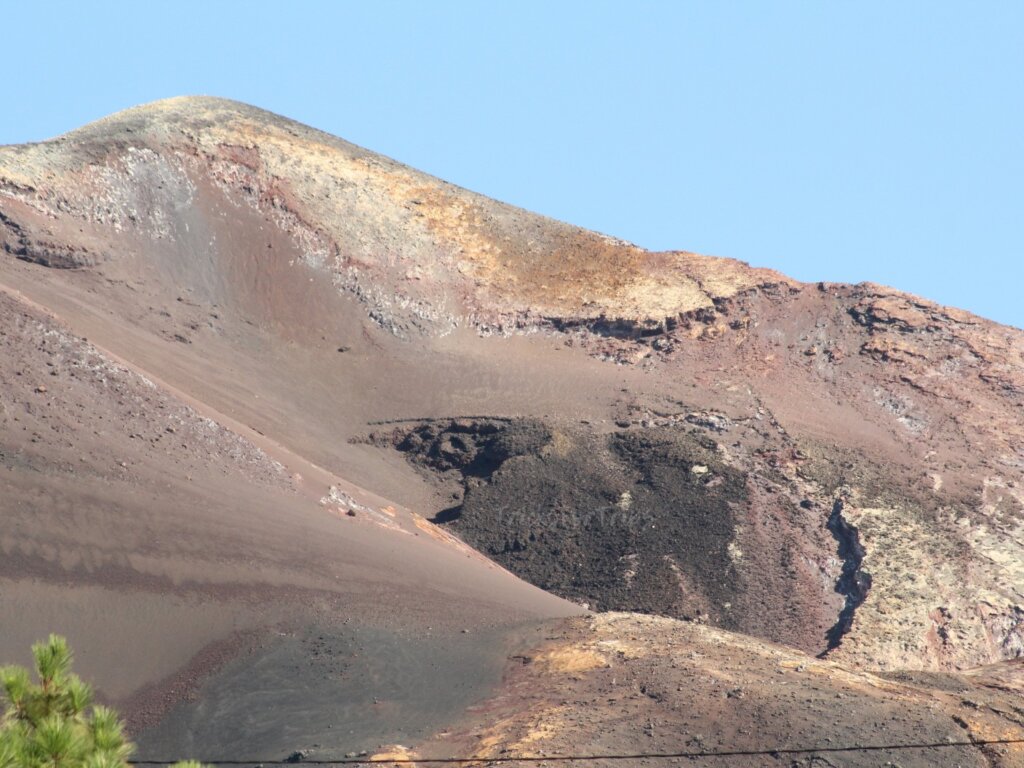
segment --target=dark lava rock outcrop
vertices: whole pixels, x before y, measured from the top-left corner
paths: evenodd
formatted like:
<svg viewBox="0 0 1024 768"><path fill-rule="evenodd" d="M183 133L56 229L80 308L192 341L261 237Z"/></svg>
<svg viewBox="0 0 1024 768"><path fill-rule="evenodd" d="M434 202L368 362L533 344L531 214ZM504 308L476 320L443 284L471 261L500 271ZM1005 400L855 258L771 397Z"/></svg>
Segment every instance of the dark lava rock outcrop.
<svg viewBox="0 0 1024 768"><path fill-rule="evenodd" d="M854 564L838 566L831 556L846 554L821 521L828 509L803 498L803 506L783 489L769 495L758 486L768 481L751 476L728 460L724 446L683 418L674 426L648 427L600 432L583 426L559 426L529 419L490 420L456 419L373 433L369 441L404 451L413 463L437 473L454 492L453 504L437 513L434 521L452 528L467 542L529 582L596 610L630 610L694 620L790 644L816 654L835 646L848 626L843 601L849 579L867 577L845 575Z"/></svg>
<svg viewBox="0 0 1024 768"><path fill-rule="evenodd" d="M451 526L462 538L525 579L597 610L628 609L694 618L707 614L713 605L717 620L725 619L721 606L736 597L737 575L726 553L736 522L733 509L746 501L743 475L723 465L714 452L714 444L687 434L648 430L600 435L556 431L539 422L480 423L453 422L446 425L428 424L399 439L398 449L412 452L415 459L442 470L448 466L463 474L465 489L461 503L439 513L436 519Z"/></svg>

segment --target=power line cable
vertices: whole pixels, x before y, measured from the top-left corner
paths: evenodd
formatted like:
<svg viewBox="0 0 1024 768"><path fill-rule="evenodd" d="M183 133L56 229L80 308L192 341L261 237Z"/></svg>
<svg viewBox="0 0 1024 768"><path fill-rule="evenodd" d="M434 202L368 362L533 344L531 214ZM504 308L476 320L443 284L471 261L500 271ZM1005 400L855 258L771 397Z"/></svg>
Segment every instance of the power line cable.
<svg viewBox="0 0 1024 768"><path fill-rule="evenodd" d="M215 766L230 765L320 765L324 766L381 764L392 765L495 763L513 764L520 763L598 761L596 760L617 761L648 759L699 759L832 753L868 752L958 748L965 747L978 748L1003 745L1024 745L1024 738L1015 738L872 745L804 747L784 747L772 749L746 750L691 751L656 753L531 756L511 756L448 758L393 758L373 760L368 757L356 758L286 760L207 760L201 761ZM174 764L180 760L130 760L129 764L139 766L165 766Z"/></svg>

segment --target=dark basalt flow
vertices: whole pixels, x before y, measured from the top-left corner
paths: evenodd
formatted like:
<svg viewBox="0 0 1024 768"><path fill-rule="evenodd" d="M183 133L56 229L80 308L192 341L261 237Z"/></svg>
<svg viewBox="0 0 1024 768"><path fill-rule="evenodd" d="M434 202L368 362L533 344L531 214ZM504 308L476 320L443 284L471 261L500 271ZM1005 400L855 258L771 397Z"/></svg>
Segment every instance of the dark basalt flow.
<svg viewBox="0 0 1024 768"><path fill-rule="evenodd" d="M639 340L669 334L679 326L683 315L680 316L668 316L661 319L652 318L636 320L637 319L600 317L596 319L586 318L551 317L545 320L554 330L564 333L583 331L602 337L627 340Z"/></svg>
<svg viewBox="0 0 1024 768"><path fill-rule="evenodd" d="M837 553L843 564L841 574L835 586L836 592L844 596L845 604L839 615L836 623L826 634L828 645L821 657L840 645L843 637L851 628L856 610L865 600L870 590L872 582L871 574L861 568L865 552L860 540L857 528L849 524L843 516L843 500L837 499L834 504L828 522L828 528L838 542Z"/></svg>
<svg viewBox="0 0 1024 768"><path fill-rule="evenodd" d="M506 421L454 419L370 435L374 444L395 446L414 463L457 483L456 503L434 518L511 571L542 588L598 610L632 610L707 621L727 628L738 625L728 608L743 586L727 552L737 521L736 509L745 503L746 488L743 474L721 463L712 439L682 430L640 429L603 434L557 427L530 419Z"/></svg>

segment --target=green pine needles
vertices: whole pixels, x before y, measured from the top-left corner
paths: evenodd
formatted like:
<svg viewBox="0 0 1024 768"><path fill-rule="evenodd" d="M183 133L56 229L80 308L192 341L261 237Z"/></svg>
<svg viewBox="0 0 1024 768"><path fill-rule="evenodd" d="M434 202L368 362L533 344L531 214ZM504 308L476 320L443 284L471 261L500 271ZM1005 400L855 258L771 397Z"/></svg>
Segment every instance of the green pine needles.
<svg viewBox="0 0 1024 768"><path fill-rule="evenodd" d="M127 768L127 761L135 747L125 738L124 726L115 710L99 705L92 706L92 688L71 671L72 653L65 638L52 634L48 640L32 645L38 682L33 682L27 669L16 666L0 667L0 683L3 695L3 715L0 721L0 768ZM174 768L202 768L196 763L178 763Z"/></svg>

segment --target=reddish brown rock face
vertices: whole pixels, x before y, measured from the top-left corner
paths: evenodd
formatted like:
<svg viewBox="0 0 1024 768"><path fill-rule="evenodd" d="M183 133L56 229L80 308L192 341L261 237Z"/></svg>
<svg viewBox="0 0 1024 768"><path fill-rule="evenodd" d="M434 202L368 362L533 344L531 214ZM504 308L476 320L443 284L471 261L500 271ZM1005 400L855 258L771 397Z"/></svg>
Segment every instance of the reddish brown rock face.
<svg viewBox="0 0 1024 768"><path fill-rule="evenodd" d="M322 133L249 107L214 99L175 99L130 110L49 142L0 149L0 382L0 497L6 524L0 536L0 607L21 618L18 631L0 634L0 653L8 659L35 637L64 625L110 699L135 702L154 745L171 744L199 722L179 696L210 702L212 680L249 702L237 654L250 648L272 680L315 645L351 655L374 643L409 662L393 666L389 705L370 707L359 745L337 736L330 745L369 748L399 721L414 723L405 740L424 738L497 685L507 648L522 642L521 627L594 608L653 612L786 645L850 669L956 671L1024 656L1024 332L880 286L808 285L734 261L681 252L657 253L488 200ZM461 655L474 660L465 691L436 711L424 691L438 680L410 669L452 675ZM138 659L107 650L109 625L93 619L109 612L122 638L161 650ZM247 744L240 713L225 704L219 730ZM316 710L356 689L326 687L310 697ZM309 742L327 743L327 723L310 717ZM497 567L482 552L519 576L573 602L544 593ZM285 743L271 727L264 743L269 751ZM275 706L299 712L287 695ZM628 631L612 621L600 633Z"/></svg>

